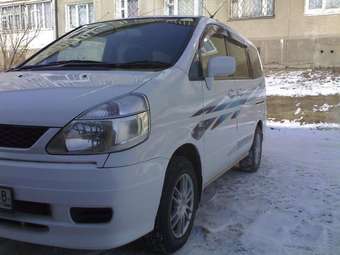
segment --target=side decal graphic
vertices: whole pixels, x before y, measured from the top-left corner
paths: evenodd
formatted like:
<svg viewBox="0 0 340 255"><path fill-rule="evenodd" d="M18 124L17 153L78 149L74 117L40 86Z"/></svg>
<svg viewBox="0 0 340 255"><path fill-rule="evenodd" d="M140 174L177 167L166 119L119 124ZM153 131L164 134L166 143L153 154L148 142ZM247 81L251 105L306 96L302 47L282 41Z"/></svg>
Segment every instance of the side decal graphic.
<svg viewBox="0 0 340 255"><path fill-rule="evenodd" d="M204 114L213 113L225 110L229 110L234 109L234 111L215 117L204 120L198 123L192 131L192 137L197 140L200 140L208 129L214 130L220 126L228 119L236 119L241 112L241 105L256 105L257 100L260 96L262 99L265 89L262 85L252 90L237 90L235 96L226 96L221 100L217 100L209 104L201 109L195 113L192 117L196 117Z"/></svg>
<svg viewBox="0 0 340 255"><path fill-rule="evenodd" d="M219 126L228 118L232 115L232 113L228 113L226 114L225 114L219 117L215 122L211 129L212 130L213 130Z"/></svg>
<svg viewBox="0 0 340 255"><path fill-rule="evenodd" d="M200 140L203 136L205 133L209 128L214 121L215 121L216 117L214 118L213 118L202 121L196 125L192 132L192 137L197 140Z"/></svg>

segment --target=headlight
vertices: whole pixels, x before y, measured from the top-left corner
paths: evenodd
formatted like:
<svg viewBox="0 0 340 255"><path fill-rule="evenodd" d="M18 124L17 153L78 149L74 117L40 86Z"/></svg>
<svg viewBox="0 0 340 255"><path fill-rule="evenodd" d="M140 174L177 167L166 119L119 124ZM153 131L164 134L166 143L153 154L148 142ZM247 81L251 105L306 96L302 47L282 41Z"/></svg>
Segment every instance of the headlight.
<svg viewBox="0 0 340 255"><path fill-rule="evenodd" d="M137 94L133 94L115 99L97 106L83 113L59 132L52 140L49 144L47 148L48 153L53 154L66 154L81 155L109 153L128 149L144 141L148 137L150 129L150 124L149 109L147 101L144 96Z"/></svg>

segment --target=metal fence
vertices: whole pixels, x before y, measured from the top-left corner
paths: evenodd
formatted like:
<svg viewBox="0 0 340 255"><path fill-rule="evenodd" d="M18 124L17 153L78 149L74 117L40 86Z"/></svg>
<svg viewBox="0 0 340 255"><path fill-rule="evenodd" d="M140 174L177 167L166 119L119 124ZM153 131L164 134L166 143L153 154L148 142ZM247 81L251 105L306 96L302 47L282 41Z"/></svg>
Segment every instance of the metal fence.
<svg viewBox="0 0 340 255"><path fill-rule="evenodd" d="M203 5L203 0L165 0L166 14L169 15L177 15L184 16L189 15L187 16L194 15L202 15Z"/></svg>
<svg viewBox="0 0 340 255"><path fill-rule="evenodd" d="M139 12L138 14L138 0L129 0L127 1L128 5L128 17L134 17L138 16Z"/></svg>
<svg viewBox="0 0 340 255"><path fill-rule="evenodd" d="M178 14L181 15L185 16L186 15L194 15L195 6L194 5L194 0L178 0Z"/></svg>
<svg viewBox="0 0 340 255"><path fill-rule="evenodd" d="M269 17L274 16L274 0L231 0L231 18L234 19L252 18L263 17Z"/></svg>

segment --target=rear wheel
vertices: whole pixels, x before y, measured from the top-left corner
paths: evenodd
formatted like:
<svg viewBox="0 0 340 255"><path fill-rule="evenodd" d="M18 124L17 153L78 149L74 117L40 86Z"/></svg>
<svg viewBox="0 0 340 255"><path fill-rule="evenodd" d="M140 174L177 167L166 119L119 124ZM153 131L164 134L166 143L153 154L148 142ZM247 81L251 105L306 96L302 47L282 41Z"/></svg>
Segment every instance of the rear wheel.
<svg viewBox="0 0 340 255"><path fill-rule="evenodd" d="M152 250L165 253L166 254L173 253L182 247L187 241L192 229L195 216L198 205L198 184L193 165L187 158L178 156L172 159L168 167L164 185L163 192L157 217L154 231L148 236L148 240L151 245Z"/></svg>
<svg viewBox="0 0 340 255"><path fill-rule="evenodd" d="M259 168L261 163L262 155L262 150L263 136L262 129L258 126L256 129L252 146L249 152L247 157L240 161L239 166L241 171L250 172L254 172L258 171Z"/></svg>

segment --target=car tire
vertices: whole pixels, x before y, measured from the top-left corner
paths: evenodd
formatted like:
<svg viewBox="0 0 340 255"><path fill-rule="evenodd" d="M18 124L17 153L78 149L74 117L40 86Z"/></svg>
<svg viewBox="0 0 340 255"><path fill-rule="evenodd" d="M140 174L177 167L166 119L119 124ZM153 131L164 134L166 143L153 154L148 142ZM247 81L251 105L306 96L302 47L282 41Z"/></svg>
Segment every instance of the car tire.
<svg viewBox="0 0 340 255"><path fill-rule="evenodd" d="M251 148L246 158L245 158L239 162L239 170L246 172L257 172L260 166L262 157L262 155L263 133L261 127L258 126L256 129L253 140L253 143Z"/></svg>
<svg viewBox="0 0 340 255"><path fill-rule="evenodd" d="M173 253L183 247L187 241L193 228L193 224L198 206L198 183L193 164L187 158L180 156L175 156L169 164L166 175L161 199L156 220L154 231L147 236L148 246L152 251L167 254Z"/></svg>

